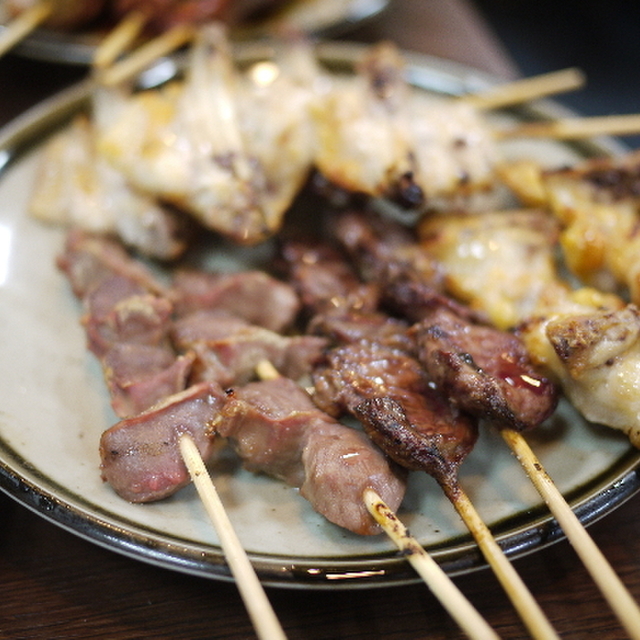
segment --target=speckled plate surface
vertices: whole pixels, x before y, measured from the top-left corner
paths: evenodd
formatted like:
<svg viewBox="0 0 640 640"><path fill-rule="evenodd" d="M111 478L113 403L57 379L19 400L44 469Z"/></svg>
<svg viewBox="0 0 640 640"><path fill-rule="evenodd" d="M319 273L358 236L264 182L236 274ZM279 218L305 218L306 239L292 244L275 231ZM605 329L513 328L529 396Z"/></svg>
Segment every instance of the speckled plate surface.
<svg viewBox="0 0 640 640"><path fill-rule="evenodd" d="M78 304L53 262L62 247L63 231L41 225L27 216L27 204L42 143L50 132L87 104L88 87L78 86L31 111L0 133L0 348L0 488L37 513L80 536L128 556L182 572L225 580L230 579L216 536L193 487L187 487L168 500L148 505L132 505L120 499L100 480L98 442L101 432L115 422L99 366L86 350ZM241 540L265 585L294 588L368 588L415 582L417 577L385 536L359 537L324 521L296 491L279 482L242 471L232 457L223 456L211 473ZM619 432L585 422L565 404L551 420L527 439L583 522L593 522L638 492L640 455ZM531 553L562 537L524 473L498 435L487 429L461 469L460 482L509 555ZM424 474L414 473L399 516L449 573L458 574L485 567L479 552L434 481ZM491 82L476 71L430 58L409 55L409 75L420 89L454 93ZM602 144L615 151L615 146L606 141L590 147L573 147L539 140L522 145L509 143L508 154L534 155L551 165L571 162ZM349 69L361 50L358 46L327 44L320 48L322 59L333 68ZM248 252L233 257L240 265L261 258ZM557 111L556 105L545 103L539 107L543 113Z"/></svg>

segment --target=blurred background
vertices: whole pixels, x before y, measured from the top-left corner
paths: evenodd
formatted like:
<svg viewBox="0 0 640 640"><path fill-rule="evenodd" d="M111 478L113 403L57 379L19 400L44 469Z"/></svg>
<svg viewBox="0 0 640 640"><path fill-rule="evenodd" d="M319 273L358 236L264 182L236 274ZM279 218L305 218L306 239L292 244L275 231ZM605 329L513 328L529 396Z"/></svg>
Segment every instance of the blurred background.
<svg viewBox="0 0 640 640"><path fill-rule="evenodd" d="M602 115L640 112L640 3L626 0L537 0L533 2L522 0L474 0L474 4L501 41L523 75L527 76L572 66L579 66L587 74L587 85L583 90L558 97L558 101L584 115ZM625 138L626 143L640 147L640 136Z"/></svg>

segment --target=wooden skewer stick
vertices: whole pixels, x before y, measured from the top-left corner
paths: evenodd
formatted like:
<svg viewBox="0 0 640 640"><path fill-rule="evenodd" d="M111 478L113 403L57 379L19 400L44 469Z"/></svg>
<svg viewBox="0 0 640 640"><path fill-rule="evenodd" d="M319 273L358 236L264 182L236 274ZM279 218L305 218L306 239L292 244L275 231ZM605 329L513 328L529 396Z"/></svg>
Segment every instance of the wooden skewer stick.
<svg viewBox="0 0 640 640"><path fill-rule="evenodd" d="M494 86L482 92L461 96L459 99L479 109L495 109L522 103L555 94L575 90L583 86L585 82L585 76L583 72L575 67Z"/></svg>
<svg viewBox="0 0 640 640"><path fill-rule="evenodd" d="M7 25L0 35L0 56L2 56L36 29L50 16L53 10L53 0L42 0L31 7L22 12Z"/></svg>
<svg viewBox="0 0 640 640"><path fill-rule="evenodd" d="M261 640L286 640L286 637L257 576L233 528L198 450L190 435L182 434L179 441L181 453L200 497L220 539L222 548L257 634Z"/></svg>
<svg viewBox="0 0 640 640"><path fill-rule="evenodd" d="M495 131L496 137L501 138L528 137L537 138L541 137L559 139L574 139L585 138L602 135L631 135L640 133L640 114L628 114L628 115L564 118L548 121L523 123L510 128Z"/></svg>
<svg viewBox="0 0 640 640"><path fill-rule="evenodd" d="M537 604L493 538L491 533L473 507L461 488L457 487L454 491L445 491L476 539L478 544L533 636L538 640L559 640L557 636ZM438 565L426 555L426 551L417 551L419 543L410 537L397 517L374 491L370 489L362 496L365 504L376 520L399 547L410 551L408 559L434 593L448 610L452 605L444 591L448 591L456 586L444 586L441 578L435 575L432 564ZM263 360L256 365L255 370L260 379L274 379L281 375L269 360ZM455 615L454 618L468 634L468 630ZM464 608L472 606L467 603Z"/></svg>
<svg viewBox="0 0 640 640"><path fill-rule="evenodd" d="M522 435L511 429L502 429L501 434L522 465L534 485L565 533L569 541L629 635L634 640L640 640L640 608L630 594L570 507L535 455Z"/></svg>
<svg viewBox="0 0 640 640"><path fill-rule="evenodd" d="M465 633L474 640L497 640L499 637L461 592L442 569L409 532L397 516L374 490L369 488L363 493L363 499L370 513L400 550L447 611Z"/></svg>
<svg viewBox="0 0 640 640"><path fill-rule="evenodd" d="M558 636L526 586L505 555L490 531L461 487L457 484L453 487L442 487L476 541L485 558L491 567L533 638L540 640L558 640Z"/></svg>
<svg viewBox="0 0 640 640"><path fill-rule="evenodd" d="M185 24L176 26L143 45L128 56L99 73L97 80L106 86L115 86L135 76L145 69L148 65L188 43L195 35L195 28Z"/></svg>
<svg viewBox="0 0 640 640"><path fill-rule="evenodd" d="M93 58L93 65L95 69L103 70L112 65L134 41L143 30L147 22L148 18L145 13L138 11L132 11L103 39L96 49Z"/></svg>

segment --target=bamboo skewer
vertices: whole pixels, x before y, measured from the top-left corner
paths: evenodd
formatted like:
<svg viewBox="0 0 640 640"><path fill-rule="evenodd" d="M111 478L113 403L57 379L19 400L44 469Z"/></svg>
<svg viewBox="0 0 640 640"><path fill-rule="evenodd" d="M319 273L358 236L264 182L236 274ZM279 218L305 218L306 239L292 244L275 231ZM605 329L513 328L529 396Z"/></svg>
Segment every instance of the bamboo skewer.
<svg viewBox="0 0 640 640"><path fill-rule="evenodd" d="M527 474L563 530L569 541L627 632L632 640L640 640L640 609L606 559L546 472L522 435L511 429L502 429L501 434L524 468Z"/></svg>
<svg viewBox="0 0 640 640"><path fill-rule="evenodd" d="M526 586L507 558L490 531L461 487L457 483L450 488L443 485L443 489L476 541L485 558L510 599L533 638L537 640L558 640L558 636L555 631Z"/></svg>
<svg viewBox="0 0 640 640"><path fill-rule="evenodd" d="M557 139L575 139L603 135L631 135L640 133L640 114L627 114L621 115L586 117L570 117L547 121L523 123L507 129L495 130L496 138L532 137L536 138L543 137Z"/></svg>
<svg viewBox="0 0 640 640"><path fill-rule="evenodd" d="M22 12L8 24L4 30L0 35L0 56L2 56L36 29L50 16L53 10L54 6L53 0L42 0Z"/></svg>
<svg viewBox="0 0 640 640"><path fill-rule="evenodd" d="M498 640L499 636L495 632L455 585L441 568L409 532L396 515L373 489L366 489L362 498L370 513L403 554L450 615L467 635L474 640Z"/></svg>
<svg viewBox="0 0 640 640"><path fill-rule="evenodd" d="M96 49L93 58L93 65L95 69L103 70L112 65L128 48L133 43L143 30L147 22L148 18L146 14L138 11L132 11L103 39Z"/></svg>
<svg viewBox="0 0 640 640"><path fill-rule="evenodd" d="M141 46L125 58L100 72L97 78L100 83L106 86L115 86L135 76L156 60L174 51L192 40L196 32L193 26L180 24L165 32Z"/></svg>
<svg viewBox="0 0 640 640"><path fill-rule="evenodd" d="M449 491L443 486L445 492L468 527L482 551L533 637L539 640L559 640L557 635L515 570L505 556L488 529L467 497L459 486ZM432 565L437 565L408 533L398 518L374 491L369 488L362 497L367 508L389 536L401 549L409 552L408 559L437 597L442 596L441 602L448 611L453 605L445 594L456 587L452 584L444 586L443 580L449 581L444 573L444 579L436 573ZM262 379L273 379L281 376L270 361L262 360L255 368L257 375ZM453 617L468 634L470 632L452 612ZM456 600L464 596L460 595L454 596ZM471 606L468 602L464 608Z"/></svg>
<svg viewBox="0 0 640 640"><path fill-rule="evenodd" d="M526 102L551 95L578 89L584 85L586 79L584 73L576 68L569 68L563 70L526 78L503 84L494 86L482 92L460 96L460 100L479 109L496 109Z"/></svg>
<svg viewBox="0 0 640 640"><path fill-rule="evenodd" d="M183 458L200 497L219 537L224 553L258 637L262 640L286 640L286 637L257 576L233 528L198 450L190 435L182 434L179 440L180 448Z"/></svg>

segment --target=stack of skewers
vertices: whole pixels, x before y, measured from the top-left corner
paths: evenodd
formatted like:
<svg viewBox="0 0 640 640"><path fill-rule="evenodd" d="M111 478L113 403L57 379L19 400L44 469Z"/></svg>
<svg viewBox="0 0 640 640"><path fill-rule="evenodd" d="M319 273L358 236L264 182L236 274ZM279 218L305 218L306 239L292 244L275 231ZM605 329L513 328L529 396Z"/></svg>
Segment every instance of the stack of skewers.
<svg viewBox="0 0 640 640"><path fill-rule="evenodd" d="M496 637L406 530L395 513L401 504L407 470L425 471L434 477L469 529L533 638L554 638L556 634L480 518L458 480L458 470L485 424L496 427L517 456L631 637L640 638L640 611L558 492L522 436L552 415L560 390L588 417L601 420L610 411L605 399L592 396L593 385L618 367L632 375L638 313L616 293L622 284L635 294L636 276L616 265L621 246L602 252L598 265L585 264L592 254L575 243L574 225L587 225L607 247L620 237L590 215L587 222L568 212L567 195L584 198L584 182L608 194L602 173L618 172L617 189L631 171L625 164L576 168L576 175L501 161L496 138L531 135L590 136L595 124L614 134L639 127L636 119L576 121L495 131L485 125L484 111L578 86L581 75L571 72L441 104L413 97L404 77L402 56L389 44L374 48L363 57L355 78L327 83L305 43L296 42L283 60L254 66L250 83L237 76L222 29L213 26L198 33L185 81L148 94L131 92L129 76L149 62L148 55L110 67L118 52L99 58L91 122L82 117L52 142L31 208L35 216L74 227L59 263L83 305L89 346L102 365L119 421L101 439L102 475L124 499L142 503L171 495L193 478L213 519L260 636L283 637L239 546L203 467L218 437L231 441L248 469L273 475L298 489L328 520L362 535L385 529L470 637ZM178 271L169 286L157 280L119 244L161 261L179 260L192 236L208 230L244 246L280 238L279 278L250 272L233 275ZM330 210L314 243L288 238L286 213L313 171L321 175ZM505 253L540 257L535 275L544 286L509 289L500 297L478 295L475 277L493 279ZM557 217L563 222L561 244L575 273L588 285L571 289L555 270L550 255L560 232ZM486 211L505 188L537 210ZM606 203L623 225L635 203L631 188ZM639 425L629 422L630 407L609 425L625 431L636 445ZM278 118L283 94L295 105L295 120ZM629 224L620 244L633 257L633 234ZM66 185L60 185L59 159L67 159ZM358 421L364 431L340 423L345 414ZM126 206L105 210L116 192ZM418 223L406 226L388 215ZM87 216L88 200L99 204ZM465 237L472 249L460 254ZM73 180L81 165L84 180Z"/></svg>

